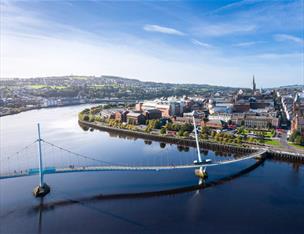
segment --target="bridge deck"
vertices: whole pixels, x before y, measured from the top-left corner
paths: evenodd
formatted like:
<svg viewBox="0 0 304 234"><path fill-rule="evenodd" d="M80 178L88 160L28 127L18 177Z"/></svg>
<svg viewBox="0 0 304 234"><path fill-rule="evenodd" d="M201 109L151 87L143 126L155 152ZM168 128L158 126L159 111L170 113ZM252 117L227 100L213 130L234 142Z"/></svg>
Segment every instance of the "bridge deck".
<svg viewBox="0 0 304 234"><path fill-rule="evenodd" d="M154 171L165 170L184 169L217 166L234 163L241 161L246 160L253 158L258 157L266 152L266 150L260 150L255 153L247 156L236 159L230 160L220 161L212 163L199 165L192 164L180 165L155 166L115 166L117 165L109 166L88 166L76 167L56 168L51 169L53 170L48 170L44 171L44 174L66 173L70 172L74 172L105 171ZM33 175L38 173L38 171L34 172L31 169L20 172L9 174L4 174L0 175L0 179L19 177Z"/></svg>

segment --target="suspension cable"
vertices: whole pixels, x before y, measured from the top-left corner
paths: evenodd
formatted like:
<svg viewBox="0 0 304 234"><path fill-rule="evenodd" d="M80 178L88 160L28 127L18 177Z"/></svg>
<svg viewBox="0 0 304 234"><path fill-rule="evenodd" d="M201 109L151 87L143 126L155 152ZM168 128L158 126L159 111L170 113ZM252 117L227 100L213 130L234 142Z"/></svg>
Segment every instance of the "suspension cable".
<svg viewBox="0 0 304 234"><path fill-rule="evenodd" d="M13 153L6 157L3 157L9 159L15 156L16 156L22 152L27 149L31 146L37 142L37 140L35 140L35 141L24 147L20 149L20 150Z"/></svg>
<svg viewBox="0 0 304 234"><path fill-rule="evenodd" d="M114 166L114 165L119 166L127 166L124 164L119 164L115 163L102 160L91 157L78 153L72 151L61 147L54 144L50 142L46 141L42 139L43 142L54 147L66 152L82 158L88 159L94 161L100 162L106 164Z"/></svg>

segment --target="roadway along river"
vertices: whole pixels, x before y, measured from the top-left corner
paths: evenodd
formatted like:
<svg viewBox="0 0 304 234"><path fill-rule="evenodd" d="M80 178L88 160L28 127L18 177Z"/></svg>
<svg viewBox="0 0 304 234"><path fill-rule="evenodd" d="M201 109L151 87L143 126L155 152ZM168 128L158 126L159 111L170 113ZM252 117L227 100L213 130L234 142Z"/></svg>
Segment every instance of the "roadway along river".
<svg viewBox="0 0 304 234"><path fill-rule="evenodd" d="M45 180L51 187L51 192L43 200L34 198L31 193L33 188L38 184L38 176L0 180L0 233L142 233L190 233L194 232L215 233L304 233L304 165L268 160L252 170L243 170L255 164L255 160L249 160L232 165L221 166L208 169L209 177L204 188L198 190L196 186L199 182L192 169L152 172L98 172L46 175ZM1 171L28 166L34 169L38 165L35 145L8 163L6 157L37 139L36 123L41 122L42 137L51 142L79 153L103 160L117 163L137 165L167 165L180 163L191 163L197 156L194 148L178 148L174 145L162 144L158 142L149 142L139 139L127 139L99 131L85 131L77 124L77 113L87 106L69 107L35 110L1 118L1 150ZM46 166L80 164L84 162L72 158L53 148L44 146L43 151ZM226 160L235 156L203 150L204 158L211 158L215 160ZM149 193L153 191L163 191L170 190L164 193Z"/></svg>

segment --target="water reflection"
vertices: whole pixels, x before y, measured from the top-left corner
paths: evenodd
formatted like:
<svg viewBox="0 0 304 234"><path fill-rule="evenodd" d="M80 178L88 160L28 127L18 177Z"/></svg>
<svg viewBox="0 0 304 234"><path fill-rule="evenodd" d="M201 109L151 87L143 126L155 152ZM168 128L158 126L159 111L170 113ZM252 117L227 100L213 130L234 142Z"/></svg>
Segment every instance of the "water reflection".
<svg viewBox="0 0 304 234"><path fill-rule="evenodd" d="M160 148L164 149L166 147L166 143L162 142L160 142Z"/></svg>
<svg viewBox="0 0 304 234"><path fill-rule="evenodd" d="M54 192L33 207L33 197L29 193L36 181L37 177L27 177L0 181L1 204L0 233L9 233L62 232L78 232L87 233L114 232L118 230L117 226L128 233L142 232L120 222L112 221L111 218L139 226L144 224L148 233L182 232L184 233L215 230L220 233L227 232L227 225L239 232L260 233L266 230L276 233L300 233L303 228L303 177L303 164L268 160L252 173L215 189L204 189L231 181L236 177L231 174L249 165L252 161L226 167L214 168L208 180L204 181L195 177L190 170L168 173L113 173L106 172L102 174L59 174L50 176L48 180L54 187ZM173 162L179 164L192 163L196 156L196 149L191 147L188 153L176 149L177 145L168 143L154 142L150 145L139 139L118 134L95 131L90 133L88 127L80 128L77 119L77 113L86 107L79 106L26 112L18 115L1 117L1 133L7 138L1 148L2 155L9 155L15 151L17 145L28 145L36 136L36 124L39 120L43 127L43 137L66 148L103 160L125 163L152 165L164 164ZM217 152L218 157L214 155L214 148L201 149L202 154L213 160L221 160L221 157L239 157L242 155L226 152ZM50 149L45 148L51 162L62 157L66 157L68 163L69 158ZM24 166L36 162L36 146L26 154L33 157L33 162L24 156ZM58 116L64 116L64 122L68 119L67 129L64 124L57 124ZM248 219L259 224L248 228ZM157 191L175 187L179 188L160 192ZM139 191L156 191L138 194L134 193ZM221 218L221 225L216 225L220 214ZM121 192L134 194L117 194ZM73 122L73 130L70 129ZM232 175L223 178L227 174ZM99 214L105 216L99 218Z"/></svg>
<svg viewBox="0 0 304 234"><path fill-rule="evenodd" d="M205 181L198 177L198 184L196 185L189 186L171 189L158 191L139 192L133 193L124 193L104 195L105 194L99 194L91 197L87 197L76 199L68 199L60 201L50 202L43 205L43 201L38 205L33 207L32 211L40 213L40 212L49 211L58 208L68 206L75 204L81 204L92 203L109 200L116 200L131 199L146 198L173 195L177 194L193 192L197 192L200 190L213 187L227 183L242 176L251 172L264 163L265 159L262 159L257 161L252 165L236 173L221 178L217 180L211 181Z"/></svg>
<svg viewBox="0 0 304 234"><path fill-rule="evenodd" d="M144 143L147 145L151 145L152 143L152 141L150 140L144 140Z"/></svg>

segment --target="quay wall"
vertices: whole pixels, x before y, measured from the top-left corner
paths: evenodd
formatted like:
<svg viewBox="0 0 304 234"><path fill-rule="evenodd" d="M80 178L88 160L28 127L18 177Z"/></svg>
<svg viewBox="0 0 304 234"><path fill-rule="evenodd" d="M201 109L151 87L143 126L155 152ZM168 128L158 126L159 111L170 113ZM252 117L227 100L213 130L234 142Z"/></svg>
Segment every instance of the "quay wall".
<svg viewBox="0 0 304 234"><path fill-rule="evenodd" d="M180 138L172 136L165 136L148 133L144 132L134 131L126 129L122 129L108 126L97 124L93 122L90 122L79 120L79 124L85 126L92 128L114 133L118 133L120 135L129 136L137 138L141 138L147 140L162 142L171 144L175 144L185 146L196 147L196 142L194 139L186 138ZM222 144L214 142L204 141L200 141L200 147L214 151L220 151L239 154L249 154L254 152L258 150L258 147L248 147ZM304 155L300 154L276 150L272 149L268 149L265 156L268 158L275 160L304 162Z"/></svg>
<svg viewBox="0 0 304 234"><path fill-rule="evenodd" d="M170 136L165 136L148 133L144 132L134 131L126 129L123 129L112 127L96 124L96 123L79 120L79 123L82 125L93 128L109 132L119 133L121 135L136 137L148 140L162 142L172 144L182 145L185 146L196 147L196 142L194 139L186 138L181 138ZM251 153L256 152L257 148L244 147L240 147L232 145L227 145L221 144L214 142L200 141L200 147L214 151L216 151L220 150L229 152L234 153Z"/></svg>

